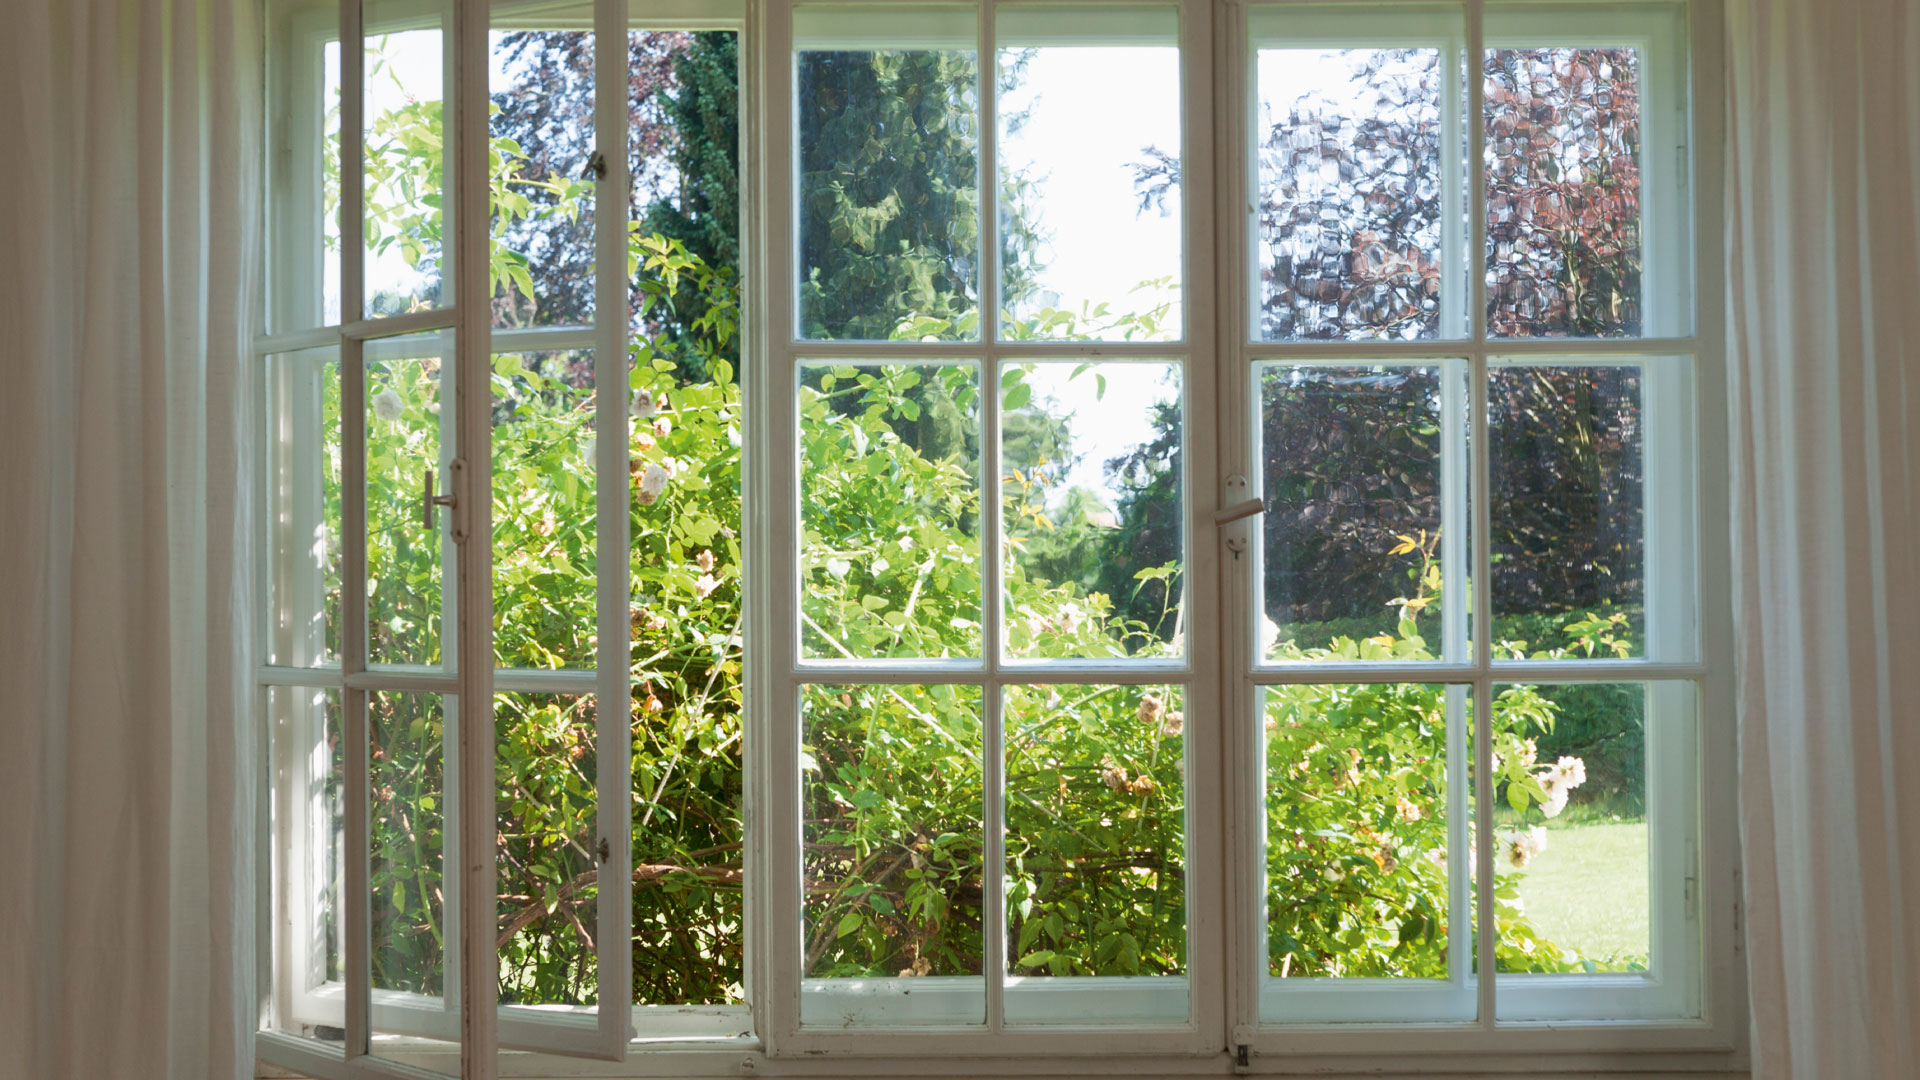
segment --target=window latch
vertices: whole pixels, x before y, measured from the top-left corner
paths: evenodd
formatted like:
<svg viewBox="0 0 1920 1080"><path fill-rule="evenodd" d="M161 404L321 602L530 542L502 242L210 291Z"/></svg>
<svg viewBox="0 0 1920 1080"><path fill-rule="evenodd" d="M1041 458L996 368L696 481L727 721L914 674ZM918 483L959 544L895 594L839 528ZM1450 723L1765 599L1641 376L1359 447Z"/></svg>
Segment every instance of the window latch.
<svg viewBox="0 0 1920 1080"><path fill-rule="evenodd" d="M1217 526L1224 526L1263 512L1265 500L1253 494L1246 476L1236 474L1226 479L1224 493L1227 504L1215 512L1214 521Z"/></svg>
<svg viewBox="0 0 1920 1080"><path fill-rule="evenodd" d="M605 179L608 169L605 154L595 149L590 155L582 171L581 179L588 180Z"/></svg>
<svg viewBox="0 0 1920 1080"><path fill-rule="evenodd" d="M449 465L452 476L452 491L447 494L436 494L435 475L433 468L425 469L423 480L421 520L423 529L431 530L435 523L435 508L444 506L452 512L453 520L452 536L456 543L464 541L465 537L464 523L459 512L458 492L465 461L457 459Z"/></svg>
<svg viewBox="0 0 1920 1080"><path fill-rule="evenodd" d="M1264 512L1264 501L1258 498L1252 498L1215 511L1215 525L1225 525Z"/></svg>
<svg viewBox="0 0 1920 1080"><path fill-rule="evenodd" d="M1213 518L1216 526L1221 528L1264 512L1264 499L1253 495L1246 477L1237 474L1226 479L1225 485L1226 505L1216 511ZM1247 541L1244 536L1235 534L1227 536L1226 545L1237 561L1247 548Z"/></svg>

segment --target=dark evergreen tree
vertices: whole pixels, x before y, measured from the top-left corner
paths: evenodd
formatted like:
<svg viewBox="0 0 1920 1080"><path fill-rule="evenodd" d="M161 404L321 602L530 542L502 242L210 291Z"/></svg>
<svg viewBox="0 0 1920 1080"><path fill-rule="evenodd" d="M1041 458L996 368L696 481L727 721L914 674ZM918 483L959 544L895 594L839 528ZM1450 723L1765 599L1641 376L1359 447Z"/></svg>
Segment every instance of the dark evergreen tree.
<svg viewBox="0 0 1920 1080"><path fill-rule="evenodd" d="M674 91L665 101L665 118L673 134L670 156L675 181L662 187L640 216L642 232L680 240L691 254L737 278L739 265L739 88L737 35L730 31L697 32L673 58ZM682 347L692 339L694 323L709 311L710 299L705 291L685 290L647 311L640 322L645 332ZM739 371L737 334L727 341L725 358ZM697 350L680 348L665 350L682 357L697 356ZM704 369L683 373L692 378L706 377Z"/></svg>

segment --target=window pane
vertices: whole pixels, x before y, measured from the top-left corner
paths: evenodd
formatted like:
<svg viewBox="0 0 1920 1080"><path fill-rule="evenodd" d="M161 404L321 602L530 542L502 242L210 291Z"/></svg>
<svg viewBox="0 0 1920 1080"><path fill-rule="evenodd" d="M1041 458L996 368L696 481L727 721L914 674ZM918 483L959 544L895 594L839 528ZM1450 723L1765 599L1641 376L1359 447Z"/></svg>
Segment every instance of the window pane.
<svg viewBox="0 0 1920 1080"><path fill-rule="evenodd" d="M871 365L836 364L802 367L800 389L803 656L829 659L978 656L980 648L980 506L978 369L971 364Z"/></svg>
<svg viewBox="0 0 1920 1080"><path fill-rule="evenodd" d="M1641 107L1642 57L1636 48L1545 47L1488 49L1484 64L1487 206L1488 332L1494 336L1621 337L1642 334Z"/></svg>
<svg viewBox="0 0 1920 1080"><path fill-rule="evenodd" d="M1182 366L1175 362L1016 363L1001 368L1001 473L1006 561L1006 654L1016 657L1180 656L1184 651Z"/></svg>
<svg viewBox="0 0 1920 1080"><path fill-rule="evenodd" d="M597 936L598 864L593 852L597 834L597 700L590 695L500 694L495 699L495 765L499 844L497 848L500 1002L504 1005L593 1005L600 1001L594 940ZM616 1000L624 1000L626 987L615 988Z"/></svg>
<svg viewBox="0 0 1920 1080"><path fill-rule="evenodd" d="M628 160L632 191L631 214L642 236L676 240L718 273L710 285L694 279L697 289L656 289L643 284L628 292L631 335L661 351L663 342L683 344L700 337L696 322L735 303L741 278L740 229L739 34L732 30L675 31L634 29L628 34ZM739 336L715 342L714 353L738 370ZM685 369L698 376L709 370L705 357L694 354Z"/></svg>
<svg viewBox="0 0 1920 1080"><path fill-rule="evenodd" d="M712 381L685 377L688 352L664 354L681 363L677 369L661 358L633 373L629 510L632 516L630 640L634 693L634 863L649 869L634 882L634 1002L639 1005L723 1004L743 1002L744 918L742 903L743 806L742 707L743 642L739 387L714 372Z"/></svg>
<svg viewBox="0 0 1920 1080"><path fill-rule="evenodd" d="M276 166L275 187L264 221L267 226L271 289L266 309L269 331L279 333L340 322L340 245L339 238L341 82L338 5L320 0L296 0L270 8L272 25L265 36L271 54L264 68L274 142L284 156Z"/></svg>
<svg viewBox="0 0 1920 1080"><path fill-rule="evenodd" d="M345 785L344 732L338 692L329 689L273 687L267 691L274 762L273 812L284 828L279 834L290 855L280 880L282 918L290 933L285 960L294 964L296 992L341 982L343 965ZM283 1004L282 1015L306 1021L315 1020L299 1000Z"/></svg>
<svg viewBox="0 0 1920 1080"><path fill-rule="evenodd" d="M452 991L446 980L447 918L445 823L452 808L445 805L446 739L451 703L434 694L383 692L369 695L370 771L371 962L373 988L435 997Z"/></svg>
<svg viewBox="0 0 1920 1080"><path fill-rule="evenodd" d="M952 686L809 687L802 692L802 740L805 904L803 972L815 992L803 995L803 1021L834 1024L940 1023L983 1024L983 737L978 689ZM865 995L839 981L867 979Z"/></svg>
<svg viewBox="0 0 1920 1080"><path fill-rule="evenodd" d="M528 0L493 0L489 52L492 245L489 262L489 299L495 327L590 323L595 312L594 184L589 162L596 147L595 119L593 5L589 2L559 5Z"/></svg>
<svg viewBox="0 0 1920 1080"><path fill-rule="evenodd" d="M634 726L633 807L634 879L634 1004L645 1006L741 1004L744 1000L744 936L743 875L744 827L740 655L737 640L725 651L649 628L636 632L636 658L660 657L646 666L631 703ZM715 610L738 612L738 600L693 610L678 625L690 638L712 624Z"/></svg>
<svg viewBox="0 0 1920 1080"><path fill-rule="evenodd" d="M1642 367L1622 364L1573 367L1495 366L1490 374L1489 439L1492 492L1492 608L1496 656L1644 656L1646 579Z"/></svg>
<svg viewBox="0 0 1920 1080"><path fill-rule="evenodd" d="M1169 1009L1142 1016L1137 1000L1116 1016L1090 999L1074 1002L1072 1014L1058 1015L1048 977L1178 975L1186 971L1186 899L1184 741L1184 694L1179 686L1010 686L1005 695L1008 962L1011 974L1026 977L1008 989L1008 1020L1038 1023L1075 1018L1185 1020L1185 988L1173 990Z"/></svg>
<svg viewBox="0 0 1920 1080"><path fill-rule="evenodd" d="M449 127L442 110L451 74L450 10L445 0L432 0L425 5L386 0L363 0L364 40L364 125L365 315L370 318L451 304L445 208L451 203L444 165Z"/></svg>
<svg viewBox="0 0 1920 1080"><path fill-rule="evenodd" d="M268 359L266 441L269 496L267 579L269 588L266 660L273 665L308 666L339 660L342 539L340 469L340 381L337 349L327 348L276 355Z"/></svg>
<svg viewBox="0 0 1920 1080"><path fill-rule="evenodd" d="M972 340L978 338L978 64L973 10L932 6L904 9L808 7L794 13L797 76L799 252L799 338Z"/></svg>
<svg viewBox="0 0 1920 1080"><path fill-rule="evenodd" d="M1001 231L1000 282L1003 339L1168 340L1182 337L1181 91L1177 12L1173 9L1022 6L998 9L998 212Z"/></svg>
<svg viewBox="0 0 1920 1080"><path fill-rule="evenodd" d="M1466 288L1462 192L1462 26L1459 11L1307 6L1250 14L1256 41L1257 112L1253 135L1259 170L1254 216L1255 334L1260 340L1457 338L1465 334Z"/></svg>
<svg viewBox="0 0 1920 1080"><path fill-rule="evenodd" d="M1545 973L1646 972L1651 955L1650 852L1646 758L1647 684L1624 683L1546 686L1508 685L1495 687L1495 875L1500 926L1498 971Z"/></svg>
<svg viewBox="0 0 1920 1080"><path fill-rule="evenodd" d="M1261 716L1266 750L1267 972L1261 1014L1276 1022L1471 1019L1476 1011L1469 983L1471 935L1451 928L1471 925L1470 801L1459 763L1468 759L1469 688L1406 684L1267 686Z"/></svg>
<svg viewBox="0 0 1920 1080"><path fill-rule="evenodd" d="M452 412L441 408L443 385L451 379L451 369L442 362L451 354L451 335L431 334L369 343L367 348L366 485L368 660L375 664L438 664L442 658L443 586L454 555L447 508L435 507L430 525L422 522L426 472L433 471L436 495L448 491Z"/></svg>
<svg viewBox="0 0 1920 1080"><path fill-rule="evenodd" d="M596 485L594 457L597 440L592 350L495 356L493 380L493 518L494 646L496 663L508 667L596 667Z"/></svg>
<svg viewBox="0 0 1920 1080"><path fill-rule="evenodd" d="M1269 660L1388 660L1464 659L1466 637L1464 504L1466 395L1462 361L1434 366L1321 367L1257 364L1261 407L1259 436L1266 509L1263 521L1264 603L1261 656Z"/></svg>

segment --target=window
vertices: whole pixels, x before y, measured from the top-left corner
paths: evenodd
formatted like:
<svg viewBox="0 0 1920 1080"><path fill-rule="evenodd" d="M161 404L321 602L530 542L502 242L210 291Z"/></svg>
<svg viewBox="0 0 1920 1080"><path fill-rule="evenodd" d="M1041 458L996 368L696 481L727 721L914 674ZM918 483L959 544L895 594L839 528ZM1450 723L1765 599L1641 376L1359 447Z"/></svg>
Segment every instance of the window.
<svg viewBox="0 0 1920 1080"><path fill-rule="evenodd" d="M930 4L765 0L741 11L664 0L456 3L270 3L274 205L268 326L258 346L267 469L261 712L272 733L274 1007L261 1058L317 1076L398 1075L504 1049L616 1059L667 1053L684 1072L805 1072L814 1057L1133 1055L1187 1071L1418 1067L1427 1059L1674 1068L1725 1065L1738 1042L1723 574L1717 285L1694 258L1717 243L1703 126L1716 118L1712 12L1703 4L1026 0Z"/></svg>

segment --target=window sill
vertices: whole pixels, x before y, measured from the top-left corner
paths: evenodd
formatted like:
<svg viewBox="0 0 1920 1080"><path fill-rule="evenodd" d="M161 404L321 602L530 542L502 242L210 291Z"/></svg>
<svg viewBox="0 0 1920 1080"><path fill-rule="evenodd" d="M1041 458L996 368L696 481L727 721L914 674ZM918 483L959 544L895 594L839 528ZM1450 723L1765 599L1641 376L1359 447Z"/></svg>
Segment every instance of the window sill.
<svg viewBox="0 0 1920 1080"><path fill-rule="evenodd" d="M1321 1054L1278 1057L1254 1055L1247 1067L1238 1067L1227 1052L1198 1057L1128 1055L1116 1058L1102 1053L1095 1035L1085 1056L1000 1058L951 1056L907 1059L897 1057L771 1058L755 1037L726 1038L667 1037L632 1041L626 1061L612 1062L506 1050L499 1056L499 1076L511 1080L583 1077L691 1080L710 1078L789 1077L804 1080L864 1077L1046 1077L1061 1080L1107 1080L1118 1075L1148 1080L1239 1075L1349 1077L1395 1080L1438 1077L1484 1077L1589 1080L1631 1076L1632 1080L1750 1080L1744 1052L1727 1050L1488 1053ZM263 1031L258 1037L255 1077L346 1077L340 1044ZM459 1051L446 1043L409 1037L377 1037L380 1057L452 1076L459 1074Z"/></svg>

